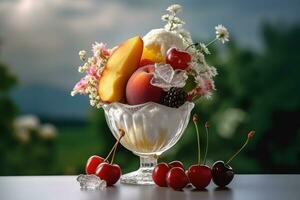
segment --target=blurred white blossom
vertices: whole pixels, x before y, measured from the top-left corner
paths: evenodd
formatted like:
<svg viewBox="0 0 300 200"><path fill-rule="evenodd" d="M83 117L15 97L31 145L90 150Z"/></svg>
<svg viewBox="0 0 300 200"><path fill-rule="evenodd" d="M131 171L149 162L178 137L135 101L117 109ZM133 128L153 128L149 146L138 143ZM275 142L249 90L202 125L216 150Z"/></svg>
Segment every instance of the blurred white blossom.
<svg viewBox="0 0 300 200"><path fill-rule="evenodd" d="M31 138L31 134L29 130L24 128L15 128L15 137L22 143L27 143L29 142Z"/></svg>
<svg viewBox="0 0 300 200"><path fill-rule="evenodd" d="M22 143L26 143L30 141L33 134L37 134L38 137L44 140L47 140L56 138L57 134L57 130L54 125L50 124L40 124L40 120L36 116L32 115L22 115L24 116L19 116L15 118L13 123L14 133L15 137Z"/></svg>
<svg viewBox="0 0 300 200"><path fill-rule="evenodd" d="M217 120L218 118L217 128L219 135L225 138L229 138L233 136L236 130L240 123L241 123L245 120L247 116L246 112L238 108L228 108L223 112L219 114L218 115Z"/></svg>
<svg viewBox="0 0 300 200"><path fill-rule="evenodd" d="M36 116L32 115L22 115L24 116L20 116L15 119L13 123L14 125L14 127L21 129L27 129L32 130L37 129L39 128L40 122L38 118Z"/></svg>
<svg viewBox="0 0 300 200"><path fill-rule="evenodd" d="M41 138L48 140L48 139L52 139L56 138L57 134L57 130L54 125L50 124L45 124L41 126L39 132L39 136L40 134Z"/></svg>

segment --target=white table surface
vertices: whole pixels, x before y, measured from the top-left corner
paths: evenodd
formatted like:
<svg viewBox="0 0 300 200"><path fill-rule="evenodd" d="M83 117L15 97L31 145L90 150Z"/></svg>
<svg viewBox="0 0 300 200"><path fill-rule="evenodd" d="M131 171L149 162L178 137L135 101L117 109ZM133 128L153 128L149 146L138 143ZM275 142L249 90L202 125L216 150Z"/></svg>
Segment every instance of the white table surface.
<svg viewBox="0 0 300 200"><path fill-rule="evenodd" d="M127 185L118 183L114 187L110 187L102 191L91 191L81 190L75 176L4 176L0 177L0 200L32 200L36 199L43 200L69 200L98 200L102 199L109 200L127 199L132 200L156 200L163 199L167 200L188 199L196 199L207 200L205 199L235 200L300 200L300 175L236 175L233 181L229 186L227 190L218 190L212 182L205 191L194 191L190 188L185 188L184 191L175 191L169 188L162 188L154 186L143 186Z"/></svg>

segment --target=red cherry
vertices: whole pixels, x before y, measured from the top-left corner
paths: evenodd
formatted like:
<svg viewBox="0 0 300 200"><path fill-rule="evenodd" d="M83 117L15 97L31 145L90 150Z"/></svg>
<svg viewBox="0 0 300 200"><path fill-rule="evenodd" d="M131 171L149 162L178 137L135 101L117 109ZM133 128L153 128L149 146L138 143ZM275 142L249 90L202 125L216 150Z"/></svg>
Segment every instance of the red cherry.
<svg viewBox="0 0 300 200"><path fill-rule="evenodd" d="M148 65L153 65L154 63L152 60L148 59L142 59L141 61L140 59L139 67L142 67Z"/></svg>
<svg viewBox="0 0 300 200"><path fill-rule="evenodd" d="M88 174L95 174L97 168L99 164L101 164L104 160L105 159L101 157L96 155L94 155L90 157L87 161L85 169L87 175Z"/></svg>
<svg viewBox="0 0 300 200"><path fill-rule="evenodd" d="M120 165L115 164L103 163L101 163L98 167L95 174L101 179L106 181L107 185L107 186L111 186L115 184L120 178L121 174L121 170L119 166Z"/></svg>
<svg viewBox="0 0 300 200"><path fill-rule="evenodd" d="M196 165L192 165L188 170L187 174L190 182L196 189L200 190L206 188L209 184L211 180L212 176L211 170L208 166L204 165L200 165L198 164Z"/></svg>
<svg viewBox="0 0 300 200"><path fill-rule="evenodd" d="M175 190L181 190L189 183L188 178L185 173L183 169L179 167L173 167L167 174L166 181L168 186L174 189Z"/></svg>
<svg viewBox="0 0 300 200"><path fill-rule="evenodd" d="M180 69L185 70L188 66L192 59L190 54L184 51L181 51L176 48L172 47L174 48L170 48L167 52L166 61L166 63L171 65L173 68L174 69Z"/></svg>
<svg viewBox="0 0 300 200"><path fill-rule="evenodd" d="M166 177L168 172L169 172L170 168L170 167L168 164L164 163L160 163L158 164L157 164L152 173L152 178L156 185L160 186L161 187L167 187Z"/></svg>
<svg viewBox="0 0 300 200"><path fill-rule="evenodd" d="M183 169L184 169L183 163L180 161L173 161L168 164L170 167L171 168L175 167L179 167Z"/></svg>

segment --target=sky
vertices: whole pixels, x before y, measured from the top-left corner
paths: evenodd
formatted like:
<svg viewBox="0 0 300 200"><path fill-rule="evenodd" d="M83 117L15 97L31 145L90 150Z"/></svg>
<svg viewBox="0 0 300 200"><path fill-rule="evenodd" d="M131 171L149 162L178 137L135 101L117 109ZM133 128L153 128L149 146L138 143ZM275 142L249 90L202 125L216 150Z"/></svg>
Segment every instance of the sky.
<svg viewBox="0 0 300 200"><path fill-rule="evenodd" d="M13 93L13 97L24 113L36 113L40 114L66 117L71 116L86 117L88 104L83 98L72 98L68 95L75 82L81 77L76 68L81 64L77 52L82 49L91 50L91 43L103 41L111 47L128 38L135 35L143 35L153 28L159 28L164 25L160 19L167 6L173 3L180 3L183 7L183 11L180 15L186 22L185 28L189 30L195 38L206 40L214 37L214 28L218 23L227 26L238 45L246 48L262 49L260 38L260 29L262 22L268 22L280 24L284 27L288 25L299 24L300 20L300 0L294 0L214 0L206 1L202 0L168 1L156 0L148 1L128 0L124 1L86 0L0 0L0 37L2 44L0 55L0 61L6 63L19 80L19 84ZM54 102L49 102L49 98L54 99Z"/></svg>

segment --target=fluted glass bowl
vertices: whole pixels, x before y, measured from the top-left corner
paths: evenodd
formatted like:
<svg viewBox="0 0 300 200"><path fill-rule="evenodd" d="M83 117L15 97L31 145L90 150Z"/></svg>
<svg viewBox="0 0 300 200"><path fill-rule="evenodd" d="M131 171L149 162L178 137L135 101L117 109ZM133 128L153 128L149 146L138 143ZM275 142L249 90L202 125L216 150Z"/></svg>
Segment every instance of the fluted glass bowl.
<svg viewBox="0 0 300 200"><path fill-rule="evenodd" d="M178 108L172 108L159 104L151 102L134 106L120 103L112 103L103 105L106 120L109 128L117 140L120 136L119 128L123 129L126 135L122 138L120 143L129 150L140 157L141 162L138 170L121 176L121 182L131 184L147 185L154 184L151 175L153 169L157 162L157 157L165 151L172 147L179 140L187 126L190 118L190 113L194 106L192 102L187 102Z"/></svg>

